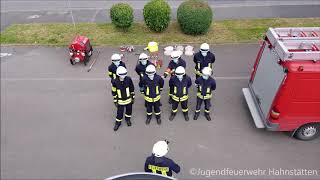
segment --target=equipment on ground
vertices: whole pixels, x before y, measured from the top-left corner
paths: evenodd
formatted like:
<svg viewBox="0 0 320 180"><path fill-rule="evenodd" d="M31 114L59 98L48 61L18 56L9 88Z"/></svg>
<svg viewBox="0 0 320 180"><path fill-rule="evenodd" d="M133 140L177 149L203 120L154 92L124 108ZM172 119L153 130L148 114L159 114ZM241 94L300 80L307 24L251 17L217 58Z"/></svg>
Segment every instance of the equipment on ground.
<svg viewBox="0 0 320 180"><path fill-rule="evenodd" d="M69 46L70 62L73 65L80 62L84 62L85 65L87 65L87 61L88 63L90 57L92 56L93 50L92 46L91 46L89 38L86 38L88 37L77 35Z"/></svg>
<svg viewBox="0 0 320 180"><path fill-rule="evenodd" d="M100 54L100 52L99 50L96 57L88 69L87 72L90 72L93 66L96 62Z"/></svg>
<svg viewBox="0 0 320 180"><path fill-rule="evenodd" d="M127 52L125 51L130 52L134 52L135 49L134 46L120 46L119 50L122 52Z"/></svg>
<svg viewBox="0 0 320 180"><path fill-rule="evenodd" d="M158 43L156 42L149 42L147 47L143 49L149 51L150 59L150 60L156 67L156 68L160 69L161 68L163 64L163 60L161 58L160 60L159 54L159 50Z"/></svg>
<svg viewBox="0 0 320 180"><path fill-rule="evenodd" d="M185 55L188 56L193 56L194 52L193 48L194 50L193 46L187 45L185 48Z"/></svg>

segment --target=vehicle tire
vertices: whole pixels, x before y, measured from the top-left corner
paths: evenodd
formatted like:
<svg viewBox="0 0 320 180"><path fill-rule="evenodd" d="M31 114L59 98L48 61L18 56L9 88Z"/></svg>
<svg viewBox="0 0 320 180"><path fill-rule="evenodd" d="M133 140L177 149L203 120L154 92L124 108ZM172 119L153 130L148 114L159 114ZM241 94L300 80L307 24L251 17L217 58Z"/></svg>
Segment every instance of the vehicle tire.
<svg viewBox="0 0 320 180"><path fill-rule="evenodd" d="M71 58L70 61L71 65L74 65L75 63Z"/></svg>
<svg viewBox="0 0 320 180"><path fill-rule="evenodd" d="M307 124L302 126L295 132L294 137L300 140L309 141L307 140L312 140L316 138L320 135L320 124L314 123L310 123L312 124Z"/></svg>

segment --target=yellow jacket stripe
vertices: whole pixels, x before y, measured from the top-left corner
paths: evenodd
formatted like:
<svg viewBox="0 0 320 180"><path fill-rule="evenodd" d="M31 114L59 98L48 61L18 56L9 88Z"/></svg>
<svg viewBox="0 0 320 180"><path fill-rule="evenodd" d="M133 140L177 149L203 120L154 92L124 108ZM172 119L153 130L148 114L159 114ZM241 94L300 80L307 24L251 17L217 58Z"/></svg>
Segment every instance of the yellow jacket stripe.
<svg viewBox="0 0 320 180"><path fill-rule="evenodd" d="M173 100L177 102L184 101L188 100L188 95L186 95L182 97L180 97L180 98L174 95L171 96Z"/></svg>
<svg viewBox="0 0 320 180"><path fill-rule="evenodd" d="M126 105L131 103L132 102L132 98L130 98L126 100L118 100L118 104L121 105Z"/></svg>
<svg viewBox="0 0 320 180"><path fill-rule="evenodd" d="M197 94L197 98L198 97L201 99L205 99L203 100L210 99L212 96L212 94L208 94L204 96L203 97L199 91Z"/></svg>
<svg viewBox="0 0 320 180"><path fill-rule="evenodd" d="M151 97L144 96L145 101L150 102L156 102L160 100L161 96L162 95L158 95L158 96L154 98L149 98Z"/></svg>

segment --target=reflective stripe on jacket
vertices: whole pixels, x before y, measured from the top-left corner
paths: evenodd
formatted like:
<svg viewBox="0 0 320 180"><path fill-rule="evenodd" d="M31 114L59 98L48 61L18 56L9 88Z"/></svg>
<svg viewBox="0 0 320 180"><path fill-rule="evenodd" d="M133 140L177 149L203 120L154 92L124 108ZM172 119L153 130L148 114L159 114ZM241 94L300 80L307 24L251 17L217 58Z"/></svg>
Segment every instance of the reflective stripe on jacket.
<svg viewBox="0 0 320 180"><path fill-rule="evenodd" d="M171 96L174 101L179 102L188 100L188 90L192 84L191 78L189 76L185 75L182 80L181 82L176 76L172 76L169 81L169 86L170 90L169 92L169 96Z"/></svg>
<svg viewBox="0 0 320 180"><path fill-rule="evenodd" d="M201 99L210 99L212 96L212 90L213 92L216 88L216 84L215 80L211 77L210 76L208 80L205 80L201 77L199 77L195 82L195 83L197 87L197 97Z"/></svg>
<svg viewBox="0 0 320 180"><path fill-rule="evenodd" d="M115 104L116 103L120 105L126 105L132 103L132 101L135 97L134 86L131 78L127 76L128 77L125 77L124 81L120 81L120 79L118 78L112 80L112 93Z"/></svg>

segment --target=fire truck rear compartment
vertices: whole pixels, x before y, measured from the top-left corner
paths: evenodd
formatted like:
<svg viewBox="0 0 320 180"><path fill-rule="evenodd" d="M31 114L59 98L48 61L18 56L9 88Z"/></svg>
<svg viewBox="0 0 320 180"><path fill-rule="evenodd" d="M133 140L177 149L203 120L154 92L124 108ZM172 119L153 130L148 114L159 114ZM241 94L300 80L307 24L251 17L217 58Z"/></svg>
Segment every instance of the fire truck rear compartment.
<svg viewBox="0 0 320 180"><path fill-rule="evenodd" d="M273 127L267 120L273 100L286 74L284 71L283 67L278 64L279 59L277 55L272 50L265 46L260 59L252 82L249 83L249 88L242 89L244 94L251 113L257 128L265 128L272 130L272 129L276 130L277 127Z"/></svg>

